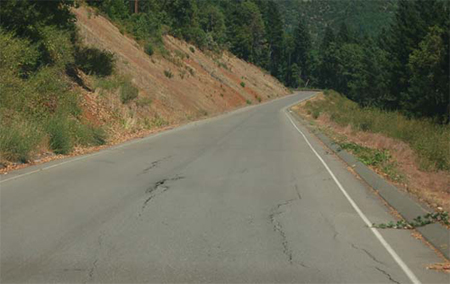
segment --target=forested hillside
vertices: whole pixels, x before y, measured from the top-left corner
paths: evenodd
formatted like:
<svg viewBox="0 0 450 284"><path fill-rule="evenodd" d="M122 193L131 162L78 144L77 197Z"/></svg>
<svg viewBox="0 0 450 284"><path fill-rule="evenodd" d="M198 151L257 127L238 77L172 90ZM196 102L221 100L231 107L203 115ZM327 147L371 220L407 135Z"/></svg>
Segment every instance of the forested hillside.
<svg viewBox="0 0 450 284"><path fill-rule="evenodd" d="M400 112L411 117L427 117L438 123L448 123L449 97L449 2L437 0L359 1L354 0L332 1L315 0L311 1L295 0L284 1L264 0L85 0L75 4L89 6L93 17L100 14L110 19L123 35L133 38L148 56L157 55L171 62L179 62L173 59L174 51L167 48L163 38L169 35L190 43L191 54L198 49L214 58L227 51L246 61L265 69L289 87L313 87L335 89L361 105ZM45 136L54 152L66 152L73 143L92 145L104 143L105 133L98 125L82 123L78 118L81 111L71 84L83 81L80 72L99 77L112 76L114 67L114 57L112 53L83 45L75 28L75 18L72 12L74 1L30 1L2 0L0 14L1 82L2 127L13 130L4 132L10 135L2 147L17 148L15 143L22 134L14 132L18 129L39 129L36 140L30 139L22 148L38 147ZM138 91L129 78L120 80L126 101L136 98ZM219 68L227 69L226 64L216 59ZM164 69L166 77L173 77L172 71ZM185 55L178 52L179 60L188 60ZM10 155L20 159L22 150ZM34 119L20 120L26 114ZM245 82L239 82L245 90Z"/></svg>
<svg viewBox="0 0 450 284"><path fill-rule="evenodd" d="M284 15L286 31L294 31L300 18L305 21L309 28L314 42L320 43L327 25L338 31L341 24L345 22L349 26L358 34L375 36L381 32L383 28L387 28L392 21L398 0L372 0L368 1L354 0L341 0L337 1L323 0L286 0L282 1L278 1L281 13Z"/></svg>
<svg viewBox="0 0 450 284"><path fill-rule="evenodd" d="M117 0L103 0L90 2L145 44L150 53L158 49L160 34L168 33L191 42L204 50L220 51L226 49L243 59L262 67L290 87L309 87L332 88L365 106L375 106L384 109L399 110L409 116L431 117L439 122L447 122L449 83L448 50L449 2L437 0L361 1L310 1L232 0L228 1L208 0L127 1Z"/></svg>
<svg viewBox="0 0 450 284"><path fill-rule="evenodd" d="M314 1L232 0L228 1L208 0L127 1L117 0L92 1L92 3L127 31L143 41L150 53L158 49L160 34L169 33L193 43L202 49L217 51L227 49L239 57L262 67L290 87L317 87L334 89L365 106L376 106L384 109L399 110L409 116L431 117L440 122L447 122L449 83L448 50L449 2L437 0L361 1L346 0L342 1Z"/></svg>

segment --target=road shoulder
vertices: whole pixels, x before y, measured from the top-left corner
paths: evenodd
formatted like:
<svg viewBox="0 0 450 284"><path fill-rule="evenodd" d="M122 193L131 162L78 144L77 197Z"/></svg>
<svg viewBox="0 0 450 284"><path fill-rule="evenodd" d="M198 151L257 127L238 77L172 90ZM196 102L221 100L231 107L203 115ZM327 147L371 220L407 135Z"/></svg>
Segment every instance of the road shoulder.
<svg viewBox="0 0 450 284"><path fill-rule="evenodd" d="M290 106L287 110L290 115L298 122L302 124L312 134L317 138L328 148L350 167L364 182L377 192L380 197L391 207L397 211L406 221L411 221L418 216L433 212L431 208L424 204L420 204L414 200L407 194L388 182L361 162L351 154L343 149L329 138L317 128L313 128L309 123L293 111ZM439 224L435 223L422 227L415 228L435 249L448 259L450 258L449 242L450 236L448 230Z"/></svg>

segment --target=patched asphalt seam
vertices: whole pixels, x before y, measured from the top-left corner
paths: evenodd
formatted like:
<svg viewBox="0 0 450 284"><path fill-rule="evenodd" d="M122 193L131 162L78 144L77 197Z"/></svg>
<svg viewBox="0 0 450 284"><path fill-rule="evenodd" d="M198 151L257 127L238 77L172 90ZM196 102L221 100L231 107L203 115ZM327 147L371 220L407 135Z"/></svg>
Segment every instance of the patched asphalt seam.
<svg viewBox="0 0 450 284"><path fill-rule="evenodd" d="M387 272L377 267L375 267L378 271L382 272L385 276L387 276L390 281L394 283L400 284L400 282L393 279L391 275Z"/></svg>
<svg viewBox="0 0 450 284"><path fill-rule="evenodd" d="M368 251L366 249L362 248L359 247L353 244L350 245L355 249L362 251L374 261L380 264L384 265L386 264L380 261L373 255Z"/></svg>

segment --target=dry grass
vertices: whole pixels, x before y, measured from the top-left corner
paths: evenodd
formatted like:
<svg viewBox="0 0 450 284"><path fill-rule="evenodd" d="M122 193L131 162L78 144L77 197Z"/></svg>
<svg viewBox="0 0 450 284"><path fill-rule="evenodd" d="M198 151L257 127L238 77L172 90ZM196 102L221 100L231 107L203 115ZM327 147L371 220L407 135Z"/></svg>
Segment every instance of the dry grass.
<svg viewBox="0 0 450 284"><path fill-rule="evenodd" d="M364 131L350 123L346 124L336 122L326 108L317 109L318 114L311 110L311 106L321 106L325 104L330 103L327 96L321 94L308 102L304 102L293 109L302 116L315 124L322 129L326 133L339 143L343 141L347 141L368 148L382 150L387 150L391 156L391 161L396 171L402 178L397 180L393 178L380 167L373 167L376 171L392 181L399 187L404 189L411 193L421 200L436 208L441 207L446 211L450 211L450 170L437 169L437 167L423 167L423 157L411 144L396 138L390 137L386 134L378 132ZM420 127L424 127L422 122L420 122ZM445 143L445 141L438 141L437 143ZM346 111L343 107L341 111ZM413 120L408 123L414 123ZM436 135L432 137L440 137Z"/></svg>

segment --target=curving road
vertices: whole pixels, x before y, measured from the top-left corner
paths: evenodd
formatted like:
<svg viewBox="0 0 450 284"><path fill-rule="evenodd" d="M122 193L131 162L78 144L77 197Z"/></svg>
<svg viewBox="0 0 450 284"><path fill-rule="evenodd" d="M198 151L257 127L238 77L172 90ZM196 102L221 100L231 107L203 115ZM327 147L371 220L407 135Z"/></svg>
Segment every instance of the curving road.
<svg viewBox="0 0 450 284"><path fill-rule="evenodd" d="M314 94L309 92L302 92L272 102L242 109L222 116L194 123L86 156L58 161L14 172L1 178L0 185L0 250L2 283L49 283L54 282L89 283L139 283L182 282L235 283L239 282L292 283L449 283L449 275L424 269L429 263L442 262L431 249L412 237L408 231L396 230L375 231L367 227L362 215L372 222L386 222L393 219L379 199L345 168L343 163L329 153L304 128L289 117L285 107Z"/></svg>

